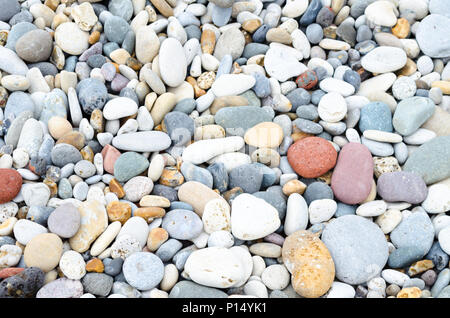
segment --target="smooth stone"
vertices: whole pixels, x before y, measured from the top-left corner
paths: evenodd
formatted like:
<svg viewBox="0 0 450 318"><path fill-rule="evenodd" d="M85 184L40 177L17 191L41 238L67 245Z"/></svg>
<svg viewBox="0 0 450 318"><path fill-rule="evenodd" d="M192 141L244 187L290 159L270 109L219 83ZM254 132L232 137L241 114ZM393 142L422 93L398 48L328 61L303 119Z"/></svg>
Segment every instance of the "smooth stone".
<svg viewBox="0 0 450 318"><path fill-rule="evenodd" d="M423 256L421 250L413 246L409 246L411 247L405 247L396 249L392 252L390 253L388 261L388 265L393 268L402 268L412 264L414 262L420 260Z"/></svg>
<svg viewBox="0 0 450 318"><path fill-rule="evenodd" d="M67 203L55 209L50 215L47 222L50 232L54 233L63 238L69 238L73 236L77 233L81 223L81 217L79 212L77 208L71 203Z"/></svg>
<svg viewBox="0 0 450 318"><path fill-rule="evenodd" d="M347 204L354 204L359 203L365 200L369 194L372 186L373 172L373 161L370 152L366 146L358 143L348 143L341 149L331 180L331 186L337 199Z"/></svg>
<svg viewBox="0 0 450 318"><path fill-rule="evenodd" d="M442 213L446 212L450 210L450 203L448 199L450 194L450 186L445 184L434 184L428 188L428 194L426 197L425 201L422 202L422 207L429 213Z"/></svg>
<svg viewBox="0 0 450 318"><path fill-rule="evenodd" d="M275 77L279 82L284 82L290 78L301 74L307 70L306 66L298 61L297 57L289 50L283 48L279 46L273 46L266 52L264 60L264 66L267 72L271 77Z"/></svg>
<svg viewBox="0 0 450 318"><path fill-rule="evenodd" d="M412 246L414 246L421 252L423 256L427 254L433 244L434 234L434 229L430 219L426 213L420 212L415 212L405 219L390 233L391 241L397 248Z"/></svg>
<svg viewBox="0 0 450 318"><path fill-rule="evenodd" d="M448 158L450 154L450 136L440 136L442 137L437 137L427 142L415 150L408 158L403 168L404 171L414 172L422 177L427 185L432 184L450 177L450 162L445 158Z"/></svg>
<svg viewBox="0 0 450 318"><path fill-rule="evenodd" d="M125 182L138 175L145 171L149 167L149 162L146 158L139 154L135 152L126 152L117 159L114 164L114 175L116 179L120 182Z"/></svg>
<svg viewBox="0 0 450 318"><path fill-rule="evenodd" d="M292 283L293 287L298 294L307 298L316 298L321 296L329 290L333 282L335 275L335 265L329 251L324 243L319 238L319 237L308 231L297 231L287 237L283 244L282 253L283 263L292 275Z"/></svg>
<svg viewBox="0 0 450 318"><path fill-rule="evenodd" d="M106 297L108 295L109 295L112 288L114 279L110 276L102 273L88 273L82 278L81 282L83 285L84 291L90 293L94 295Z"/></svg>
<svg viewBox="0 0 450 318"><path fill-rule="evenodd" d="M126 281L132 286L140 290L149 290L157 286L163 278L164 274L164 266L161 260L155 254L147 252L137 252L126 258L123 264L123 271Z"/></svg>
<svg viewBox="0 0 450 318"><path fill-rule="evenodd" d="M281 223L278 215L278 211L272 206L263 200L249 194L239 194L233 201L232 204L231 223L233 235L237 238L245 240L251 240L263 237L274 232L279 227ZM248 228L247 223L252 221L252 228Z"/></svg>
<svg viewBox="0 0 450 318"><path fill-rule="evenodd" d="M161 45L159 52L159 69L162 79L168 86L173 87L177 87L182 84L186 77L187 65L184 50L182 46L179 41L173 38L167 38Z"/></svg>
<svg viewBox="0 0 450 318"><path fill-rule="evenodd" d="M163 218L162 227L167 230L170 236L176 239L185 240L190 240L196 238L201 232L203 228L203 224L201 220L196 213L186 210L179 209L175 209L168 212Z"/></svg>
<svg viewBox="0 0 450 318"><path fill-rule="evenodd" d="M377 186L377 192L385 201L396 202L407 202L413 204L417 204L423 202L427 196L428 191L425 183L422 178L414 173L402 171L397 172L390 172L382 174L378 179Z"/></svg>
<svg viewBox="0 0 450 318"><path fill-rule="evenodd" d="M82 157L78 149L73 146L69 144L64 143L58 144L52 149L51 154L52 163L59 167L63 167L68 164L71 163L76 163L81 160L82 160Z"/></svg>
<svg viewBox="0 0 450 318"><path fill-rule="evenodd" d="M435 108L434 102L430 99L425 97L412 97L402 100L397 106L393 118L393 125L396 131L405 136L413 134L424 123L433 115Z"/></svg>
<svg viewBox="0 0 450 318"><path fill-rule="evenodd" d="M26 76L28 69L27 65L19 58L15 52L0 45L0 69L12 75L19 75Z"/></svg>
<svg viewBox="0 0 450 318"><path fill-rule="evenodd" d="M24 261L27 267L37 267L41 269L45 272L49 272L57 266L60 260L62 253L63 245L62 241L56 234L48 233L43 233L37 235L30 240L26 245L24 252Z"/></svg>
<svg viewBox="0 0 450 318"><path fill-rule="evenodd" d="M394 47L382 46L374 49L364 56L361 60L361 64L367 71L378 74L383 73L387 73L395 71L400 69L406 64L407 58L405 51L399 48Z"/></svg>
<svg viewBox="0 0 450 318"><path fill-rule="evenodd" d="M18 39L15 46L16 53L24 60L28 62L37 62L46 61L50 57L52 49L52 40L51 36L48 32L38 29L28 32Z"/></svg>
<svg viewBox="0 0 450 318"><path fill-rule="evenodd" d="M250 258L250 253L244 250L240 252L234 252L233 249L229 249L221 247L207 247L209 248L200 249L195 251L190 254L186 262L184 269L187 274L194 282L205 286L219 288L229 288L240 284L246 277L246 265L241 254L239 253L246 253L244 256ZM236 247L235 248L240 249L240 247Z"/></svg>
<svg viewBox="0 0 450 318"><path fill-rule="evenodd" d="M78 99L84 112L90 114L96 109L102 110L108 98L108 95L106 87L100 80L93 78L82 79L76 86L76 91L78 95Z"/></svg>
<svg viewBox="0 0 450 318"><path fill-rule="evenodd" d="M203 168L196 166L189 162L183 162L180 169L181 172L185 178L186 181L196 181L204 184L210 188L213 188L213 177L209 171L204 168Z"/></svg>
<svg viewBox="0 0 450 318"><path fill-rule="evenodd" d="M58 46L65 52L72 55L79 55L85 51L88 47L89 43L88 44L89 34L86 32L81 30L75 23L71 22L64 22L57 27L55 31L55 41Z"/></svg>
<svg viewBox="0 0 450 318"><path fill-rule="evenodd" d="M219 61L226 55L231 55L233 60L235 60L241 56L244 50L245 40L244 36L241 31L237 28L229 28L221 34L216 43L214 51L214 55Z"/></svg>
<svg viewBox="0 0 450 318"><path fill-rule="evenodd" d="M108 120L113 120L118 119L136 114L138 109L138 105L131 99L127 97L119 97L111 100L106 103L103 108L103 117Z"/></svg>
<svg viewBox="0 0 450 318"><path fill-rule="evenodd" d="M442 36L443 34L442 32L449 23L450 17L438 14L431 14L423 19L419 24L416 33L416 39L420 47L421 51L425 53L428 56L434 58L442 58L450 56L450 43L447 38Z"/></svg>
<svg viewBox="0 0 450 318"><path fill-rule="evenodd" d="M334 261L336 269L336 277L342 282L354 285L361 284L367 282L378 275L384 267L388 259L388 245L383 233L378 226L362 217L353 215L345 215L334 220L326 226L322 234L322 240L328 249Z"/></svg>
<svg viewBox="0 0 450 318"><path fill-rule="evenodd" d="M164 117L164 124L167 132L176 145L182 145L189 141L194 133L194 120L186 114L182 112L177 111L173 111L169 113Z"/></svg>
<svg viewBox="0 0 450 318"><path fill-rule="evenodd" d="M188 161L194 164L200 164L213 158L219 155L226 153L230 153L236 151L240 149L244 146L244 142L243 137L235 136L223 138L211 139L197 141L188 146L184 151L182 157L184 161Z"/></svg>
<svg viewBox="0 0 450 318"><path fill-rule="evenodd" d="M150 152L161 151L166 149L170 146L171 142L170 137L166 133L159 131L144 131L140 132L135 132L123 134L117 136L113 138L112 145L118 149L127 151Z"/></svg>
<svg viewBox="0 0 450 318"><path fill-rule="evenodd" d="M373 102L368 104L361 108L359 124L360 131L363 132L366 130L379 130L388 132L392 132L393 128L392 123L392 115L389 106L382 102Z"/></svg>
<svg viewBox="0 0 450 318"><path fill-rule="evenodd" d="M243 93L254 86L256 82L255 78L252 76L244 74L223 74L213 82L211 89L215 96L220 97L224 96L237 95Z"/></svg>

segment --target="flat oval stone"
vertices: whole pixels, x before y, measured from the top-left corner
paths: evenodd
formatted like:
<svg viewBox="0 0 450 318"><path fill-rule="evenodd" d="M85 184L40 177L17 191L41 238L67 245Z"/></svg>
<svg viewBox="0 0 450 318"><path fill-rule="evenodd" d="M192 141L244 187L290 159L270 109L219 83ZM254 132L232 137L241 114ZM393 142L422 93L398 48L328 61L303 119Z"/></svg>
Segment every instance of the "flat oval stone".
<svg viewBox="0 0 450 318"><path fill-rule="evenodd" d="M166 149L170 146L171 142L170 137L166 133L159 131L141 131L138 132L123 134L117 136L113 138L112 145L117 148L123 150L127 151L148 152L156 152L161 151Z"/></svg>
<svg viewBox="0 0 450 318"><path fill-rule="evenodd" d="M264 122L259 124L258 124L251 128L245 133L244 138L245 142L250 145L255 147L264 148L272 148L277 147L281 144L283 137L283 131L281 127L277 124L270 122Z"/></svg>
<svg viewBox="0 0 450 318"><path fill-rule="evenodd" d="M423 19L419 24L416 34L416 39L419 45L421 50L427 55L433 58L442 58L450 56L450 42L443 32L450 23L450 17L439 14L431 14Z"/></svg>
<svg viewBox="0 0 450 318"><path fill-rule="evenodd" d="M219 97L237 95L241 94L250 89L255 85L256 81L254 77L249 75L243 74L224 74L216 79L212 85L211 89L215 96Z"/></svg>
<svg viewBox="0 0 450 318"><path fill-rule="evenodd" d="M353 285L365 283L379 274L386 264L389 255L387 242L382 231L377 225L363 217L354 215L344 215L327 224L322 234L322 240L328 249L333 259L336 269L336 277L341 281Z"/></svg>
<svg viewBox="0 0 450 318"><path fill-rule="evenodd" d="M204 140L197 141L189 145L183 152L182 157L184 161L188 161L194 164L200 164L222 154L226 153L230 153L236 151L240 149L244 146L244 141L241 137L237 136L231 136L233 137L220 138Z"/></svg>
<svg viewBox="0 0 450 318"><path fill-rule="evenodd" d="M216 123L224 128L228 134L238 136L244 136L245 132L252 127L262 122L269 122L273 119L265 110L260 107L254 106L237 106L233 107L225 107L220 109L216 114L214 118Z"/></svg>
<svg viewBox="0 0 450 318"><path fill-rule="evenodd" d="M24 252L24 260L27 267L37 267L41 269L45 272L49 272L58 265L60 259L62 254L63 245L62 241L56 234L50 233L42 233L32 238L26 245Z"/></svg>
<svg viewBox="0 0 450 318"><path fill-rule="evenodd" d="M290 166L301 176L307 178L315 178L324 174L335 166L337 157L337 153L331 143L324 139L319 137L307 137L296 142L289 147L287 156Z"/></svg>
<svg viewBox="0 0 450 318"><path fill-rule="evenodd" d="M196 238L201 232L203 228L203 224L201 220L197 214L193 212L188 210L179 209L175 209L168 212L163 218L162 227L168 232L170 236L176 239L185 240L190 240Z"/></svg>
<svg viewBox="0 0 450 318"><path fill-rule="evenodd" d="M16 197L20 190L22 186L22 177L16 170L12 169L8 169L2 168L0 171L0 203L4 203L8 202L12 200Z"/></svg>
<svg viewBox="0 0 450 318"><path fill-rule="evenodd" d="M138 106L135 101L130 98L126 97L119 97L111 100L106 103L103 109L103 115L105 119L109 120L113 120L118 119L136 114L138 109Z"/></svg>
<svg viewBox="0 0 450 318"><path fill-rule="evenodd" d="M162 80L170 87L177 87L183 83L186 77L187 67L187 63L183 47L182 46L179 41L173 38L168 38L162 42L159 52L159 68L161 75Z"/></svg>
<svg viewBox="0 0 450 318"><path fill-rule="evenodd" d="M37 62L46 61L50 56L52 51L53 45L52 39L51 35L47 32L43 30L38 29L28 32L21 37L20 37L16 44L15 48L18 55L24 60L28 62Z"/></svg>
<svg viewBox="0 0 450 318"><path fill-rule="evenodd" d="M379 74L380 73L386 73L395 71L400 69L406 64L407 58L406 54L403 49L398 48L394 47L382 46L374 49L367 54L361 59L361 63L364 68L365 69L370 72Z"/></svg>
<svg viewBox="0 0 450 318"><path fill-rule="evenodd" d="M274 232L281 224L277 210L271 205L262 199L260 199L252 195L244 193L237 196L232 202L231 222L232 232L235 237L244 240L252 240L264 237ZM252 227L248 227L249 222L252 223Z"/></svg>
<svg viewBox="0 0 450 318"><path fill-rule="evenodd" d="M374 166L371 154L367 147L358 143L348 143L341 149L331 180L331 187L336 198L347 204L354 204L359 203L365 200L369 194L372 186L373 174L373 166Z"/></svg>
<svg viewBox="0 0 450 318"><path fill-rule="evenodd" d="M119 182L123 182L127 181L143 172L147 169L149 165L149 161L143 156L135 152L126 152L117 159L114 164L114 176Z"/></svg>
<svg viewBox="0 0 450 318"><path fill-rule="evenodd" d="M435 105L433 101L429 98L425 97L411 97L403 100L397 105L393 118L393 125L396 131L402 135L407 136L412 134L430 118L433 114L435 110Z"/></svg>
<svg viewBox="0 0 450 318"><path fill-rule="evenodd" d="M437 137L427 142L418 148L411 154L403 167L403 170L413 172L421 176L427 185L435 183L450 177L450 162L448 159L450 156L450 136L440 136L442 137Z"/></svg>
<svg viewBox="0 0 450 318"><path fill-rule="evenodd" d="M377 186L377 192L385 201L396 202L407 202L413 204L418 204L425 200L428 192L426 185L422 178L415 173L403 171L397 172L390 172L382 174L378 179Z"/></svg>
<svg viewBox="0 0 450 318"><path fill-rule="evenodd" d="M229 249L222 247L209 247L192 252L187 259L184 269L191 279L195 282L205 286L220 288L228 288L236 285L242 281L245 275L244 264L238 256Z"/></svg>
<svg viewBox="0 0 450 318"><path fill-rule="evenodd" d="M127 282L132 286L140 290L149 290L157 286L163 278L164 274L164 266L161 260L157 256L152 253L146 252L137 252L126 258L123 264L123 273Z"/></svg>
<svg viewBox="0 0 450 318"><path fill-rule="evenodd" d="M423 212L414 212L401 222L390 234L391 242L398 248L414 246L421 252L423 256L428 253L433 243L434 235L434 228L428 215Z"/></svg>
<svg viewBox="0 0 450 318"><path fill-rule="evenodd" d="M308 231L301 230L293 233L286 238L283 244L282 252L283 262L286 267L292 275L292 284L295 291L303 297L310 298L316 298L321 296L329 290L333 282L335 274L335 266L330 253L324 243L320 240L318 236Z"/></svg>
<svg viewBox="0 0 450 318"><path fill-rule="evenodd" d="M81 153L78 150L78 149L73 146L69 144L63 143L62 143L55 145L55 146L51 151L51 157L53 164L59 167L63 167L68 164L71 163L76 163L82 159Z"/></svg>
<svg viewBox="0 0 450 318"><path fill-rule="evenodd" d="M69 238L73 236L77 233L81 223L81 217L79 212L77 208L71 203L67 203L60 206L53 211L50 215L47 222L49 230L54 233L63 238Z"/></svg>

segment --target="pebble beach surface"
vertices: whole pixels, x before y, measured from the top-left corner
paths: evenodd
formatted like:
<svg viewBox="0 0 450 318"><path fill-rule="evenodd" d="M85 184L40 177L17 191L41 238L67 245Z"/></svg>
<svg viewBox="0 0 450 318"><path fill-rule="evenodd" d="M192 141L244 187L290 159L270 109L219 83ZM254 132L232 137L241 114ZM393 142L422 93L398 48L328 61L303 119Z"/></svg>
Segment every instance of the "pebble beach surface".
<svg viewBox="0 0 450 318"><path fill-rule="evenodd" d="M53 0L0 0L0 298L215 298L238 297L283 298L450 298L450 162L450 0L435 0Z"/></svg>

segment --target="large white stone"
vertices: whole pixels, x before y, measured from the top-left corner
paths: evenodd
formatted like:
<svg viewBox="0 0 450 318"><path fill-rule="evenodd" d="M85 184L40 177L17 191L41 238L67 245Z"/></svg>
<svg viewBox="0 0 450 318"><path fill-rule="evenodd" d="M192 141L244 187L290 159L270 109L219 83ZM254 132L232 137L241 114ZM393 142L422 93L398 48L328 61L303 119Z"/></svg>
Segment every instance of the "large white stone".
<svg viewBox="0 0 450 318"><path fill-rule="evenodd" d="M58 46L65 52L71 55L79 55L85 51L88 47L89 33L81 30L75 23L71 22L66 22L61 24L56 28L55 33L55 41Z"/></svg>
<svg viewBox="0 0 450 318"><path fill-rule="evenodd" d="M327 122L333 123L338 122L346 116L347 110L347 105L345 100L341 94L335 92L331 92L323 96L319 103L318 108L318 112L321 119Z"/></svg>
<svg viewBox="0 0 450 318"><path fill-rule="evenodd" d="M386 73L395 71L400 69L405 66L407 60L407 56L404 50L396 47L381 46L374 49L364 56L361 60L361 64L365 70L374 73Z"/></svg>
<svg viewBox="0 0 450 318"><path fill-rule="evenodd" d="M19 58L15 52L3 46L0 46L0 69L10 74L17 75L21 75L25 76L28 72L28 68L26 64Z"/></svg>
<svg viewBox="0 0 450 318"><path fill-rule="evenodd" d="M160 48L158 61L159 63L159 71L160 71L162 80L170 87L177 87L183 83L186 77L187 69L187 63L185 53L183 48L180 42L173 38L168 38L163 41Z"/></svg>
<svg viewBox="0 0 450 318"><path fill-rule="evenodd" d="M231 222L232 232L235 237L244 240L253 240L261 238L276 231L279 227L281 223L279 218L278 211L271 205L265 201L247 193L243 193L235 198L232 203Z"/></svg>
<svg viewBox="0 0 450 318"><path fill-rule="evenodd" d="M166 133L158 131L141 131L143 132L138 132L122 134L113 138L112 143L113 146L121 150L143 152L150 152L161 151L166 149L170 146L171 142L170 137Z"/></svg>
<svg viewBox="0 0 450 318"><path fill-rule="evenodd" d="M254 77L249 75L241 74L224 74L217 78L212 85L211 89L215 96L219 97L226 96L234 95L238 95L250 89L255 85L256 81Z"/></svg>
<svg viewBox="0 0 450 318"><path fill-rule="evenodd" d="M284 231L287 236L299 230L305 230L308 224L309 217L308 214L308 206L305 200L299 193L294 193L289 196L287 203L287 209L284 226Z"/></svg>
<svg viewBox="0 0 450 318"><path fill-rule="evenodd" d="M244 279L246 272L243 262L240 259L234 252L229 249L222 247L211 247L193 251L195 252L191 253L186 262L184 269L185 274L195 282L202 285L218 288L227 288L232 287L242 282Z"/></svg>
<svg viewBox="0 0 450 318"><path fill-rule="evenodd" d="M105 119L110 120L120 119L121 118L130 116L135 114L138 110L138 106L135 101L130 98L126 97L118 97L112 99L106 103L103 109L103 115Z"/></svg>
<svg viewBox="0 0 450 318"><path fill-rule="evenodd" d="M429 213L441 213L446 212L450 210L450 187L445 184L436 184L428 187L428 194L425 200L422 204L422 207Z"/></svg>
<svg viewBox="0 0 450 318"><path fill-rule="evenodd" d="M264 66L269 76L276 78L279 82L284 82L290 78L299 75L308 69L303 63L299 62L295 55L291 51L280 46L271 46L265 55L264 62Z"/></svg>
<svg viewBox="0 0 450 318"><path fill-rule="evenodd" d="M382 0L384 1L376 1L368 5L365 11L366 18L370 25L378 25L383 26L390 27L394 26L397 22L397 16L398 12L394 4L390 1Z"/></svg>
<svg viewBox="0 0 450 318"><path fill-rule="evenodd" d="M188 161L194 164L199 164L209 160L217 156L222 154L236 151L240 149L244 146L244 141L242 137L238 136L231 136L233 137L219 138L215 139L201 140L191 144L184 151L182 157L184 161Z"/></svg>

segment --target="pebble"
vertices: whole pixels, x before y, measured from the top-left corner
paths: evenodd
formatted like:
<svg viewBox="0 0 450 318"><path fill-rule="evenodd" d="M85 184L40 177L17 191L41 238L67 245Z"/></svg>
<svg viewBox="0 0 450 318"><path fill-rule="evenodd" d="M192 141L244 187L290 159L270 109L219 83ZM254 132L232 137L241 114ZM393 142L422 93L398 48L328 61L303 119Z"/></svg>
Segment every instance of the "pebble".
<svg viewBox="0 0 450 318"><path fill-rule="evenodd" d="M283 245L282 253L283 261L286 267L292 275L292 285L296 292L303 297L310 298L315 298L323 295L329 290L333 282L335 274L335 265L332 256L324 243L315 235L307 231L297 231L287 237Z"/></svg>
<svg viewBox="0 0 450 318"><path fill-rule="evenodd" d="M250 240L260 238L272 233L279 227L281 223L276 209L263 200L245 193L238 196L234 199L232 204L231 223L232 234L239 239ZM245 226L248 222L252 222L253 226L251 229Z"/></svg>
<svg viewBox="0 0 450 318"><path fill-rule="evenodd" d="M348 204L354 204L362 202L366 199L370 192L372 180L373 168L373 162L369 151L366 146L356 143L349 143L341 149L331 181L331 185L334 194L341 202ZM350 184L348 180L353 180Z"/></svg>
<svg viewBox="0 0 450 318"><path fill-rule="evenodd" d="M149 290L157 286L163 278L164 274L164 267L162 261L158 257L151 253L145 252L137 252L127 257L123 265L123 271L126 281L132 286L140 290Z"/></svg>
<svg viewBox="0 0 450 318"><path fill-rule="evenodd" d="M450 176L450 167L448 167L449 162L443 159L447 157L449 151L450 137L446 136L437 137L427 142L414 151L408 158L404 166L404 171L414 172L422 177L427 185L446 179ZM429 155L433 153L433 157Z"/></svg>
<svg viewBox="0 0 450 318"><path fill-rule="evenodd" d="M430 219L426 213L420 212L415 212L407 218L402 220L402 222L392 231L390 235L392 243L398 248L402 247L411 246L413 245L411 241L413 239L415 242L414 247L424 255L429 251L433 242L434 232Z"/></svg>
<svg viewBox="0 0 450 318"><path fill-rule="evenodd" d="M416 204L423 202L427 196L428 191L425 183L419 175L411 172L400 171L398 172L393 172L383 173L378 179L377 188L377 192L385 201L396 202L406 202Z"/></svg>
<svg viewBox="0 0 450 318"><path fill-rule="evenodd" d="M353 285L364 283L376 276L381 272L388 259L388 246L383 233L380 228L361 216L349 215L345 215L336 219L327 225L322 234L322 241L328 249L334 261L336 268L336 277L342 282ZM345 248L350 246L353 248Z"/></svg>

